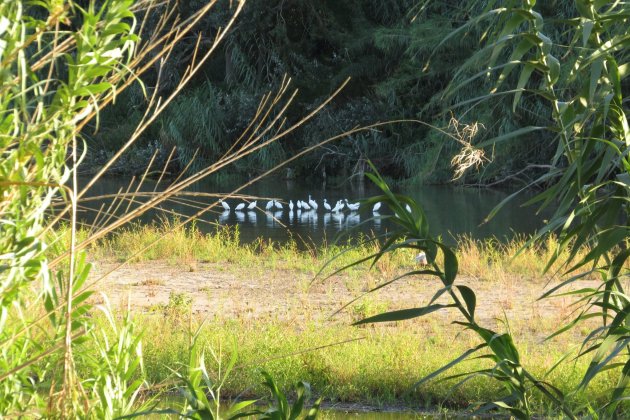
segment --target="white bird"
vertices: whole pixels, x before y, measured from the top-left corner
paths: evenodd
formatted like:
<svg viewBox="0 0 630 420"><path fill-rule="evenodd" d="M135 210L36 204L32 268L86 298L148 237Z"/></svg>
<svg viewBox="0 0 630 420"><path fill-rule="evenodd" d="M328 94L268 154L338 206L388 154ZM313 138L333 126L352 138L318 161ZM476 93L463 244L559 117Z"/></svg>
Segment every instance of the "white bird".
<svg viewBox="0 0 630 420"><path fill-rule="evenodd" d="M343 207L344 204L343 204L341 200L339 200L338 202L337 200L335 207L331 210L336 213L340 211Z"/></svg>
<svg viewBox="0 0 630 420"><path fill-rule="evenodd" d="M278 201L275 201L275 204L276 208L281 209L283 209L283 205Z"/></svg>
<svg viewBox="0 0 630 420"><path fill-rule="evenodd" d="M231 210L230 209L230 206L225 202L222 200L220 200L220 202L223 208L227 211Z"/></svg>
<svg viewBox="0 0 630 420"><path fill-rule="evenodd" d="M360 203L349 203L347 199L345 199L345 203L348 208L352 211L356 211L359 209L360 205Z"/></svg>
<svg viewBox="0 0 630 420"><path fill-rule="evenodd" d="M250 210L252 210L256 207L257 203L257 201L254 201L250 203L247 208Z"/></svg>
<svg viewBox="0 0 630 420"><path fill-rule="evenodd" d="M428 261L425 252L422 251L416 255L414 259L415 259L415 262L419 264L424 266L428 264Z"/></svg>
<svg viewBox="0 0 630 420"><path fill-rule="evenodd" d="M307 203L303 202L302 203L302 209L305 210L311 210L311 208Z"/></svg>
<svg viewBox="0 0 630 420"><path fill-rule="evenodd" d="M291 212L293 211L294 207L293 201L291 199L289 203L289 208Z"/></svg>
<svg viewBox="0 0 630 420"><path fill-rule="evenodd" d="M236 212L237 211L241 211L245 206L245 203L241 203L239 204L235 207Z"/></svg>
<svg viewBox="0 0 630 420"><path fill-rule="evenodd" d="M297 200L296 203L298 210L302 209L302 202L301 200Z"/></svg>
<svg viewBox="0 0 630 420"><path fill-rule="evenodd" d="M407 212L411 213L412 211L410 206L408 205L410 204L406 204L405 207L407 211Z"/></svg>
<svg viewBox="0 0 630 420"><path fill-rule="evenodd" d="M315 201L311 199L311 195L309 193L309 199L308 203L312 209L317 210L318 206L316 202Z"/></svg>
<svg viewBox="0 0 630 420"><path fill-rule="evenodd" d="M372 213L377 213L381 207L382 202L377 202L373 207L372 211L374 212Z"/></svg>
<svg viewBox="0 0 630 420"><path fill-rule="evenodd" d="M324 203L323 204L325 209L329 212L331 211L331 207L330 204L328 204L326 199L324 199Z"/></svg>
<svg viewBox="0 0 630 420"><path fill-rule="evenodd" d="M265 208L267 211L271 210L274 205L274 200L270 200L266 205Z"/></svg>

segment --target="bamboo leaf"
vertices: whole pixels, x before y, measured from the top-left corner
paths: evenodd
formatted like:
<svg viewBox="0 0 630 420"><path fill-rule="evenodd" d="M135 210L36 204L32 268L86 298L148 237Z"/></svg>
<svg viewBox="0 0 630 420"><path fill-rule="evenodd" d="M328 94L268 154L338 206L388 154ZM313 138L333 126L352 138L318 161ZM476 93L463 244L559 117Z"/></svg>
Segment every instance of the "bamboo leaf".
<svg viewBox="0 0 630 420"><path fill-rule="evenodd" d="M453 304L446 305L438 304L434 304L429 306L418 308L406 309L388 312L369 317L354 323L353 325L360 325L369 323L401 321L411 319L429 314L438 310L453 307Z"/></svg>
<svg viewBox="0 0 630 420"><path fill-rule="evenodd" d="M474 318L474 316L476 305L476 296L474 292L471 288L461 285L456 286L465 302L468 312L471 318Z"/></svg>

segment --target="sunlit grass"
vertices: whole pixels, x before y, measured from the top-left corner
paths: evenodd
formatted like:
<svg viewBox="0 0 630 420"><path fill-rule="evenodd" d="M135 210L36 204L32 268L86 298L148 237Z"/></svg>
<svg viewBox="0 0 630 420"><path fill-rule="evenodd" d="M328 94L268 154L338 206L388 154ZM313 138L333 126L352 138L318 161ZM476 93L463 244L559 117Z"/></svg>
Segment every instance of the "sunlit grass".
<svg viewBox="0 0 630 420"><path fill-rule="evenodd" d="M264 390L260 384L260 369L268 370L283 388L287 389L300 380L308 380L316 394L324 397L327 402L361 403L376 406L401 404L414 408L464 408L478 401L491 401L501 392L500 385L481 376L453 388L458 381L437 379L416 389L412 388L416 381L451 361L476 343L474 335L463 332L456 335L457 328L442 328L428 320L400 323L393 326L358 328L345 325L327 325L311 322L295 325L272 319L263 321L225 320L214 318L203 325L199 341L207 353L214 352L225 364L235 351L238 358L237 368L229 376L224 391L226 396L237 396L245 390L244 396L264 396ZM201 319L187 314L184 310L143 314L135 320L143 327L144 364L149 384L159 388L170 381L173 367L185 366L190 331L200 325ZM524 366L538 377L544 377L546 372L567 349L567 342L536 343L517 333ZM588 364L588 358L563 364L545 378L567 394L577 386ZM568 403L576 409L604 401L614 381L610 375L602 374L583 393L570 394ZM483 359L473 359L448 373L455 374L490 367ZM533 394L532 405L537 413L549 413L552 409L540 395ZM219 365L208 356L208 370L218 375Z"/></svg>
<svg viewBox="0 0 630 420"><path fill-rule="evenodd" d="M277 314L251 318L246 313L249 307L241 307L235 316L221 315L221 311L210 317L202 328L200 341L208 352L213 351L224 361L235 351L238 355L238 367L230 376L224 390L227 395L247 394L259 397L264 391L260 384L260 368L269 371L283 387L290 388L299 380L310 381L316 394L324 396L328 402L347 402L377 405L405 404L414 407L445 407L459 409L479 401L490 401L501 392L498 384L481 376L453 388L457 380L443 381L435 380L417 389L412 388L417 380L446 364L476 344L474 336L447 322L430 317L383 326L355 327L348 325L349 320L358 320L390 309L376 292L351 305L342 321L326 321L322 309L316 305L302 308L303 318L290 320ZM165 222L157 225L134 225L95 244L90 251L92 260L142 262L158 260L173 264L187 264L195 271L199 262L210 268L254 272L252 278L276 270L285 270L287 275L298 272L311 279L328 260L339 255L327 273L375 252L375 244L368 242L361 246L325 244L319 247L299 248L295 242L277 243L260 239L250 244L241 243L238 229L223 227L208 235L193 226L175 229L173 223ZM589 362L588 356L560 366L546 377L545 372L570 348L582 341L580 334L567 334L543 344L540 339L556 329L559 317L532 320L509 319L510 328L521 352L523 366L569 395L569 404L578 410L603 403L614 383L612 373L599 375L584 393L570 393L579 383ZM150 387L162 388L170 383L173 368L186 366L190 333L203 321L199 315L191 315L194 296L174 293L167 305L154 305L135 317L143 332L144 365ZM527 238L518 238L505 244L494 240L476 241L469 237L461 237L457 248L461 276L499 283L517 278L542 279L545 262L554 245L553 239L538 248L523 248ZM377 269L366 272L367 266L357 267L342 275L348 290L365 291L382 280L413 268L415 263L411 251L385 255L377 264ZM483 359L473 359L448 372L454 374L489 367ZM534 393L531 403L537 413L550 413L554 410L544 398ZM208 356L209 370L216 373L219 366ZM158 280L146 279L144 286L153 286ZM259 301L255 305L270 305L275 302ZM296 283L296 294L304 286ZM158 239L156 245L143 250Z"/></svg>
<svg viewBox="0 0 630 420"><path fill-rule="evenodd" d="M325 243L319 246L299 246L293 239L282 243L260 238L251 243L242 243L238 227L218 226L212 233L204 233L195 224L180 228L174 221L165 220L155 224L135 224L122 229L93 245L90 250L92 260L107 260L137 262L161 260L174 264L188 264L193 271L198 263L229 263L236 266L265 268L283 270L293 270L314 275L328 262L335 258L322 274L330 273L336 269L352 263L376 251L376 244L365 235L352 243L348 242L339 244ZM501 281L510 278L525 276L531 279L551 278L562 268L559 263L554 265L545 273L546 264L557 245L557 240L550 236L545 243L534 246L525 246L529 238L523 236L504 242L494 239L477 240L465 235L458 238L456 249L459 261L460 275L483 280ZM375 268L381 279L415 267L412 251L400 251L386 255L378 261ZM367 264L345 272L349 276L365 270ZM56 234L69 241L69 235L62 226ZM570 251L566 249L557 261L565 261ZM577 256L582 257L588 250L579 250ZM85 232L79 232L79 236L85 236Z"/></svg>

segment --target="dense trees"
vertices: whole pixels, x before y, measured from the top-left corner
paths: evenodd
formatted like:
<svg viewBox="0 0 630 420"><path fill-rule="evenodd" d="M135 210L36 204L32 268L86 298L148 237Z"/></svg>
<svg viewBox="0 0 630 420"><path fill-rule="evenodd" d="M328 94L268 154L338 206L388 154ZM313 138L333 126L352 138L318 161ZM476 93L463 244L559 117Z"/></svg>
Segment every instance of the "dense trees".
<svg viewBox="0 0 630 420"><path fill-rule="evenodd" d="M459 92L456 99L442 96L457 67L469 57L479 41L475 33L459 37L435 50L436 45L470 16L470 11L457 6L457 2L439 1L421 5L409 0L390 1L354 0L346 2L305 0L253 0L248 3L237 27L197 78L144 137L144 144L130 159L148 160L147 148L160 148L165 154L177 145L180 168L198 149L200 165L219 156L247 125L263 94L279 84L286 73L300 92L288 115L289 120L312 108L350 76L352 80L339 98L289 139L251 156L228 170L250 175L267 169L306 147L358 125L389 120L416 119L446 127L451 116L447 111L452 101L486 94L490 86L482 82ZM451 178L450 160L460 145L441 134L422 125L408 122L393 124L381 130L360 134L319 149L296 163L294 169L299 177L307 174L348 176L363 169L368 158L387 176L424 182L445 182ZM494 149L493 158L499 165L488 164L483 173L470 173L463 181L467 183L485 183L500 180L532 163L545 162L553 152L544 138L532 138L527 142L501 145ZM102 129L93 137L93 150L114 151L134 126L134 119L143 99L137 87L119 98L117 106L103 115ZM516 116L503 119L501 100L473 107L455 109L456 116L466 122L481 121L487 129L479 135L489 136L512 129L517 125L544 119L536 102L523 102ZM192 36L171 57L161 76L163 90L171 87L183 72L197 39ZM223 24L228 14L229 2L224 1L223 12L208 16L197 28L202 43L210 42L213 30ZM185 16L197 10L203 2L185 2L178 9Z"/></svg>

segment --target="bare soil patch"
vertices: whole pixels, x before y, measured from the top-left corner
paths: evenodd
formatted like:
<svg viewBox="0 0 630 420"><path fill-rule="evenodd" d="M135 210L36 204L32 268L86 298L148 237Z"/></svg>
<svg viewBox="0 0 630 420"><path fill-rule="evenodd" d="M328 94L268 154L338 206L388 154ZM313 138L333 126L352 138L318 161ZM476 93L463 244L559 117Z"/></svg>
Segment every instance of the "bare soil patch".
<svg viewBox="0 0 630 420"><path fill-rule="evenodd" d="M113 305L144 311L168 304L170 294L177 293L191 296L193 313L226 319L302 321L306 320L344 322L382 311L426 306L441 285L435 278L419 277L402 280L364 297L352 304L339 315L330 318L340 307L367 291L367 284L361 284L361 278L350 281L346 275L339 275L323 282L319 280L312 282L312 275L296 271L239 266L228 263L218 264L196 263L193 272L188 264L177 265L162 260L127 265L114 271L98 282L96 289L106 294ZM553 287L539 279L513 276L509 281L482 280L464 277L458 278L457 283L470 286L477 294L477 317L484 325L492 326L506 319L512 322L522 322L537 331L544 323L557 328L560 322L566 321L573 311L570 296L537 300L546 287ZM433 322L448 323L461 317L455 310L446 310L432 315ZM92 279L99 278L116 267L117 263L99 262L91 274ZM573 288L596 287L596 282L591 279L574 283ZM437 300L446 302L444 297Z"/></svg>

